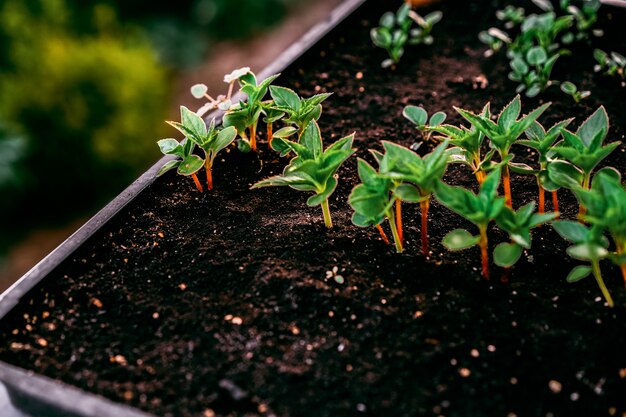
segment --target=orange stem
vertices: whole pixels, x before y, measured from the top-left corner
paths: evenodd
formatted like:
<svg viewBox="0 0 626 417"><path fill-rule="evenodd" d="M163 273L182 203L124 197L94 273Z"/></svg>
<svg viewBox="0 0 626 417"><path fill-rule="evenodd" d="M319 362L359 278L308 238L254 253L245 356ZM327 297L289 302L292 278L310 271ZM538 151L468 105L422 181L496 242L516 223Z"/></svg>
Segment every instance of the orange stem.
<svg viewBox="0 0 626 417"><path fill-rule="evenodd" d="M205 162L205 166L207 183L207 189L212 191L213 187L212 167L210 161L207 157L207 159Z"/></svg>
<svg viewBox="0 0 626 417"><path fill-rule="evenodd" d="M475 174L479 187L483 183L485 178L485 174L484 171L480 170L477 170Z"/></svg>
<svg viewBox="0 0 626 417"><path fill-rule="evenodd" d="M192 174L192 178L196 186L199 191L199 192L203 192L203 189L201 184L196 174Z"/></svg>
<svg viewBox="0 0 626 417"><path fill-rule="evenodd" d="M257 151L256 134L257 127L256 123L250 126L250 144L252 151L256 152Z"/></svg>
<svg viewBox="0 0 626 417"><path fill-rule="evenodd" d="M428 256L428 219L429 203L429 199L424 201L420 202L421 214L422 221L421 230L421 236L422 252L424 256Z"/></svg>
<svg viewBox="0 0 626 417"><path fill-rule="evenodd" d="M556 191L552 191L552 197L553 211L557 213L559 212L559 206L558 195L558 191L554 190ZM558 216L557 214L557 218L558 220Z"/></svg>
<svg viewBox="0 0 626 417"><path fill-rule="evenodd" d="M377 230L379 231L384 242L388 245L390 244L389 240L382 227L379 223L378 225L376 225Z"/></svg>
<svg viewBox="0 0 626 417"><path fill-rule="evenodd" d="M267 132L268 148L271 149L271 147L273 136L273 123L267 123Z"/></svg>
<svg viewBox="0 0 626 417"><path fill-rule="evenodd" d="M395 205L396 215L396 221L398 234L401 246L402 244L403 246L403 231L402 214L401 201L400 199L396 199Z"/></svg>
<svg viewBox="0 0 626 417"><path fill-rule="evenodd" d="M545 213L545 189L540 185L538 185L539 189L539 198L538 209L538 213L541 214Z"/></svg>
<svg viewBox="0 0 626 417"><path fill-rule="evenodd" d="M510 181L510 176L509 169L508 165L504 165L502 173L503 175L503 182L505 198L505 202L508 207L511 208L513 207L512 202L511 186Z"/></svg>

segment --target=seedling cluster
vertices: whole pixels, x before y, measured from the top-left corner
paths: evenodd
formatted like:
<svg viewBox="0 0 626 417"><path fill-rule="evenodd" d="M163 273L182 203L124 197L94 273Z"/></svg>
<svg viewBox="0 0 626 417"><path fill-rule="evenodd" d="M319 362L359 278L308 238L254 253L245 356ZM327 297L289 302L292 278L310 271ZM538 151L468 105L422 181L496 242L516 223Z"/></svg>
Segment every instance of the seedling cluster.
<svg viewBox="0 0 626 417"><path fill-rule="evenodd" d="M396 13L390 12L384 13L380 20L379 26L372 29L370 33L371 38L374 45L387 50L389 57L381 63L383 68L387 68L399 63L404 54L406 45L417 45L421 44L430 45L435 41L431 34L433 27L436 23L440 22L443 16L440 11L431 12L423 17L414 11L409 4L405 3L400 7Z"/></svg>

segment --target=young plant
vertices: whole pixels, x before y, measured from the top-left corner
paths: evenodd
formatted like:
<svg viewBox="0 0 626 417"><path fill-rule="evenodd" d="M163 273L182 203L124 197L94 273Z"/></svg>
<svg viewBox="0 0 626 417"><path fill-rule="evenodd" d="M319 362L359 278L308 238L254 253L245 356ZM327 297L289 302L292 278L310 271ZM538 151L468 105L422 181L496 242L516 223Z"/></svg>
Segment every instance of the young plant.
<svg viewBox="0 0 626 417"><path fill-rule="evenodd" d="M608 258L620 268L626 285L626 189L622 186L620 173L612 168L603 168L594 175L591 190L575 189L574 193L587 210L584 220L593 227L597 227L608 233L615 245L615 253L609 253Z"/></svg>
<svg viewBox="0 0 626 417"><path fill-rule="evenodd" d="M592 174L597 165L619 146L621 142L617 141L603 145L609 130L609 119L604 107L600 107L586 120L582 123L577 132L573 133L566 129L562 131L564 142L552 148L554 152L569 163L551 164L548 171L550 180L559 185L572 189L580 187L586 190L590 189ZM579 214L584 214L584 205L581 204Z"/></svg>
<svg viewBox="0 0 626 417"><path fill-rule="evenodd" d="M263 103L263 112L266 116L262 119L266 124L266 135L268 143L268 148L271 149L274 134L273 127L276 122L282 119L285 115L285 113L280 111L273 108L274 104L274 100L268 100Z"/></svg>
<svg viewBox="0 0 626 417"><path fill-rule="evenodd" d="M283 139L276 139L296 154L296 155L285 168L282 175L275 176L261 181L253 185L251 189L274 186L287 186L302 191L309 191L316 194L307 200L307 204L312 207L321 205L325 224L327 228L332 228L332 221L329 206L328 199L336 188L338 182L335 174L339 168L355 151L352 147L354 134L344 137L328 147L324 151L320 130L316 122L312 121L305 130L299 143Z"/></svg>
<svg viewBox="0 0 626 417"><path fill-rule="evenodd" d="M567 248L567 253L571 258L589 263L591 265L580 265L575 267L569 274L567 278L568 282L573 283L581 280L592 274L609 306L613 307L614 303L602 276L600 268L600 261L609 257L608 246L608 242L602 234L602 230L596 226L587 227L575 221L558 221L553 223L554 229L565 239L575 244Z"/></svg>
<svg viewBox="0 0 626 417"><path fill-rule="evenodd" d="M500 182L500 169L496 168L486 177L479 190L477 195L462 187L450 186L440 181L435 189L435 196L437 200L450 209L476 225L479 230L479 235L475 236L465 229L456 229L445 236L443 240L444 247L452 251L463 250L478 245L481 251L482 275L484 279L489 280L489 259L487 230L490 222L496 219L505 206L505 199L498 196L497 190Z"/></svg>
<svg viewBox="0 0 626 417"><path fill-rule="evenodd" d="M547 131L539 122L535 121L525 132L527 139L519 140L516 143L536 150L538 155L539 170L533 172L537 179L538 191L538 213L542 215L545 211L545 190L552 191L553 211L558 212L558 196L557 194L559 186L550 181L548 174L548 167L554 160L555 154L552 148L562 134L562 130L566 128L574 119L568 119L554 125Z"/></svg>
<svg viewBox="0 0 626 417"><path fill-rule="evenodd" d="M236 69L229 74L224 75L224 82L229 85L227 95L220 95L215 98L208 94L208 87L204 84L196 84L191 87L191 94L197 99L205 99L209 100L206 104L201 107L196 113L201 117L208 112L212 110L218 109L226 111L233 105L231 100L235 82L241 77L251 72L249 67L245 67Z"/></svg>
<svg viewBox="0 0 626 417"><path fill-rule="evenodd" d="M219 152L225 148L233 142L236 136L236 131L234 127L230 127L220 130L215 127L215 120L212 120L208 128L200 116L181 105L181 122L166 122L181 132L190 141L194 143L203 150L205 155L204 164L206 170L207 190L213 190L213 181L212 170L215 158Z"/></svg>
<svg viewBox="0 0 626 417"><path fill-rule="evenodd" d="M403 116L414 124L420 132L424 141L428 141L431 137L434 128L442 124L446 119L447 115L443 112L436 112L429 119L427 111L423 107L411 106L406 106L403 110Z"/></svg>
<svg viewBox="0 0 626 417"><path fill-rule="evenodd" d="M510 148L523 132L527 130L533 123L550 105L550 103L544 104L526 115L519 118L521 110L521 100L519 95L502 110L496 122L483 115L478 115L459 108L455 108L459 114L467 120L487 137L489 138L491 147L496 150L500 157L500 162L497 164L502 167L502 177L506 202L508 207L512 207L512 198L510 180L510 166L518 170L533 170L522 164L518 164L511 162L514 157L510 152Z"/></svg>
<svg viewBox="0 0 626 417"><path fill-rule="evenodd" d="M422 158L414 152L409 149L387 141L383 141L385 153L380 162L380 174L396 183L401 183L395 189L395 195L401 201L419 203L421 211L421 245L423 254L428 256L428 215L431 196L436 185L441 179L447 168L449 155L446 151L448 145L446 141Z"/></svg>
<svg viewBox="0 0 626 417"><path fill-rule="evenodd" d="M224 116L223 123L225 127L234 126L240 138L238 145L239 149L243 151L247 151L251 150L256 152L257 148L257 127L260 116L264 109L262 100L267 93L269 86L280 74L275 74L258 83L256 76L251 71L238 78L242 92L247 95L247 101L241 101L237 104L233 105Z"/></svg>
<svg viewBox="0 0 626 417"><path fill-rule="evenodd" d="M510 243L499 243L494 250L494 263L499 266L507 269L512 267L519 259L524 249L530 249L531 245L531 230L536 227L553 220L557 214L555 213L534 213L535 207L535 201L525 205L516 211L510 208L506 207L499 213L495 220L499 228L507 233L511 239Z"/></svg>
<svg viewBox="0 0 626 417"><path fill-rule="evenodd" d="M317 121L321 115L322 111L322 102L332 95L332 93L326 93L315 95L306 99L300 97L297 93L290 89L282 87L270 86L270 93L273 99L272 109L277 112L284 113L286 117L283 121L288 124L295 126L289 132L284 131L282 137L284 138L286 133L292 132L297 134L299 139L307 126L312 120Z"/></svg>
<svg viewBox="0 0 626 417"><path fill-rule="evenodd" d="M385 13L381 18L379 22L380 26L372 29L370 35L374 45L386 49L390 58L385 60L381 64L383 68L389 67L399 62L404 53L404 48L407 43L411 45L424 44L429 45L433 43L433 38L431 32L434 25L440 21L442 17L442 13L438 11L429 14L423 17L412 10L409 4L403 4L398 10L396 14L389 12ZM419 28L412 28L414 22Z"/></svg>
<svg viewBox="0 0 626 417"><path fill-rule="evenodd" d="M571 39L578 41L588 39L590 33L597 37L603 36L603 31L600 29L592 29L598 20L597 17L598 11L601 5L601 0L582 0L580 7L572 4L571 0L560 0L560 5L561 9L570 15L575 19L577 33L570 35Z"/></svg>
<svg viewBox="0 0 626 417"><path fill-rule="evenodd" d="M602 72L607 75L620 78L622 82L622 86L626 86L626 57L616 52L612 52L609 54L599 49L594 49L594 58L596 59L597 63L593 69L597 72Z"/></svg>
<svg viewBox="0 0 626 417"><path fill-rule="evenodd" d="M561 84L560 87L561 91L568 95L572 97L577 104L582 100L590 96L591 92L587 90L583 91L579 91L577 86L571 82L567 81Z"/></svg>
<svg viewBox="0 0 626 417"><path fill-rule="evenodd" d="M364 160L358 159L358 172L361 183L354 188L349 197L349 203L355 212L352 217L352 222L359 227L377 227L383 236L383 240L386 240L381 224L386 218L389 222L396 250L399 254L403 251L403 247L396 222L396 215L394 212L393 207L397 197L395 193L396 186L392 180L382 175Z"/></svg>
<svg viewBox="0 0 626 417"><path fill-rule="evenodd" d="M490 165L491 157L495 154L495 149L490 150L483 158L481 148L485 135L473 125L469 128L462 126L458 127L451 125L437 125L429 128L442 136L436 136L436 139L445 140L454 146L449 152L452 163L460 163L466 165L471 169L480 185L488 173L484 170ZM481 112L481 117L490 118L490 107L488 103Z"/></svg>

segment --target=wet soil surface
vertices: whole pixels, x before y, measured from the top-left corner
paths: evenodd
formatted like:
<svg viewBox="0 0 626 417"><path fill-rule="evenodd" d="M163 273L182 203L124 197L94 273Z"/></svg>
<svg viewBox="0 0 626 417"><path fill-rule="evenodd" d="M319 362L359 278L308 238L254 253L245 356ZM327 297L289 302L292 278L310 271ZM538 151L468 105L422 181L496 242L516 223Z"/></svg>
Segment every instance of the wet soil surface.
<svg viewBox="0 0 626 417"><path fill-rule="evenodd" d="M607 308L593 279L570 285L564 279L575 263L563 254L567 245L546 225L535 233L533 247L513 270L508 284L500 283L501 270L492 266L492 282L480 279L478 249L448 254L439 242L452 228L472 226L434 202L430 220L431 255L419 255L419 214L416 205L404 205L406 252L400 255L384 244L375 230L353 227L347 196L357 182L355 157L340 170L340 185L330 201L335 228L325 231L320 210L305 206L306 196L292 189L248 190L255 181L280 172L287 161L262 148L257 156L228 151L216 165L216 191L198 194L191 181L169 174L160 179L29 294L0 324L0 359L161 416L317 416L622 416L626 411L626 297L619 272L607 264L602 267L618 306ZM496 111L512 99L515 85L506 78L508 64L503 54L484 60L476 32L495 24L496 2L474 1L441 3L445 18L436 28L434 46L410 48L397 70L380 69L385 52L371 47L368 31L387 5L372 1L282 75L279 83L297 88L303 95L332 90L320 123L327 143L356 130L357 156L372 161L367 149L381 149L380 140L390 140L409 146L422 138L400 114L407 103L448 112L452 123L461 121L451 108L455 105L478 111L490 99ZM573 80L594 94L578 106L555 87L542 97L554 103L541 120L547 125L567 117L576 117L578 124L604 103L613 123L609 139L622 141L626 126L626 91L616 80L593 74L592 46L582 45L559 64L554 77ZM601 17L608 36L593 43L608 50L622 50L625 16L606 6ZM514 205L518 206L536 197L533 179L513 176ZM473 176L464 167L452 166L445 177L448 182L473 186ZM572 195L561 192L562 215L573 218L578 210ZM607 161L624 172L624 147L620 147ZM519 147L518 158L532 163L532 154ZM496 229L491 231L492 245L505 239ZM524 98L524 112L541 102ZM418 152L428 152L434 144L426 143Z"/></svg>

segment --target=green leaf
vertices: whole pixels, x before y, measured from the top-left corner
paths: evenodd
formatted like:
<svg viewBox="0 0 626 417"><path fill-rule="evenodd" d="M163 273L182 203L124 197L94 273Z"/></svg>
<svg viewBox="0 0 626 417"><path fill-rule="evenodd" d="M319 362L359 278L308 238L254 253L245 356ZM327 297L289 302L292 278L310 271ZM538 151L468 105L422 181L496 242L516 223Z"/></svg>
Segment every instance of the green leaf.
<svg viewBox="0 0 626 417"><path fill-rule="evenodd" d="M158 177L175 168L179 166L181 162L180 160L173 160L165 163L159 170L156 175Z"/></svg>
<svg viewBox="0 0 626 417"><path fill-rule="evenodd" d="M300 110L301 102L299 96L292 90L287 88L274 86L269 86L270 92L273 99L277 106L289 108L292 112L296 113Z"/></svg>
<svg viewBox="0 0 626 417"><path fill-rule="evenodd" d="M574 283L579 281L589 276L592 272L592 268L588 266L581 265L576 267L571 270L566 279L568 283Z"/></svg>
<svg viewBox="0 0 626 417"><path fill-rule="evenodd" d="M400 184L395 188L394 193L396 197L404 201L413 203L417 203L422 201L425 199L420 194L416 187L408 184Z"/></svg>
<svg viewBox="0 0 626 417"><path fill-rule="evenodd" d="M540 46L535 46L528 51L526 55L526 61L531 65L537 66L543 64L547 61L548 57L546 52L544 48Z"/></svg>
<svg viewBox="0 0 626 417"><path fill-rule="evenodd" d="M514 265L520 258L522 254L522 247L515 243L501 243L496 246L494 253L494 262L497 266L508 268Z"/></svg>
<svg viewBox="0 0 626 417"><path fill-rule="evenodd" d="M403 111L403 116L409 120L421 129L425 126L428 120L428 115L425 109L421 107L413 106L406 106Z"/></svg>
<svg viewBox="0 0 626 417"><path fill-rule="evenodd" d="M571 82L567 81L565 82L563 82L560 87L562 91L566 93L567 94L572 95L576 93L577 92L577 88L576 85Z"/></svg>
<svg viewBox="0 0 626 417"><path fill-rule="evenodd" d="M217 135L215 142L211 146L212 151L216 154L225 148L232 143L235 139L237 135L236 129L232 126L221 130Z"/></svg>
<svg viewBox="0 0 626 417"><path fill-rule="evenodd" d="M587 147L591 144L595 136L604 131L603 140L609 129L609 120L608 115L604 107L601 106L586 120L583 123L579 128L576 134Z"/></svg>
<svg viewBox="0 0 626 417"><path fill-rule="evenodd" d="M607 257L608 253L606 249L601 246L594 243L589 242L585 242L569 247L567 250L568 255L575 259L585 261L590 261L595 262Z"/></svg>
<svg viewBox="0 0 626 417"><path fill-rule="evenodd" d="M581 243L586 241L589 233L589 229L583 225L577 222L573 221L565 220L560 220L562 221L553 222L552 225L559 235L560 235L565 239L570 241L574 243Z"/></svg>
<svg viewBox="0 0 626 417"><path fill-rule="evenodd" d="M178 168L178 174L186 176L189 176L199 171L202 167L204 163L203 159L196 155L189 155L181 162Z"/></svg>
<svg viewBox="0 0 626 417"><path fill-rule="evenodd" d="M455 251L463 250L477 245L480 240L480 236L474 236L465 229L456 229L445 236L442 242L443 244L448 250Z"/></svg>
<svg viewBox="0 0 626 417"><path fill-rule="evenodd" d="M204 137L207 133L207 129L206 125L201 117L184 106L181 106L180 110L181 112L181 121L182 125L188 129L199 138Z"/></svg>
<svg viewBox="0 0 626 417"><path fill-rule="evenodd" d="M168 155L175 155L183 157L183 149L181 145L177 140L170 138L164 139L158 141L157 143L162 153Z"/></svg>
<svg viewBox="0 0 626 417"><path fill-rule="evenodd" d="M288 126L280 129L273 133L272 137L275 138L279 138L283 139L291 136L297 133L298 129L292 126Z"/></svg>
<svg viewBox="0 0 626 417"><path fill-rule="evenodd" d="M208 91L208 87L204 84L196 84L192 86L190 90L193 97L197 99L199 99L203 98Z"/></svg>
<svg viewBox="0 0 626 417"><path fill-rule="evenodd" d="M303 133L301 139L301 144L309 150L312 154L314 158L318 158L322 153L323 146L320 129L316 121L311 121Z"/></svg>
<svg viewBox="0 0 626 417"><path fill-rule="evenodd" d="M507 130L511 128L517 119L521 111L521 100L519 95L517 95L502 111L498 118L498 125L504 129Z"/></svg>
<svg viewBox="0 0 626 417"><path fill-rule="evenodd" d="M323 203L335 190L337 186L338 182L334 177L330 177L326 184L326 186L323 192L315 195L316 196L310 197L307 201L307 205L311 207L315 207Z"/></svg>
<svg viewBox="0 0 626 417"><path fill-rule="evenodd" d="M446 114L443 112L438 112L431 116L429 123L430 126L436 126L440 125L444 122L446 118Z"/></svg>
<svg viewBox="0 0 626 417"><path fill-rule="evenodd" d="M381 27L371 29L370 34L372 41L376 46L384 48L389 48L392 43L392 36L388 28Z"/></svg>

